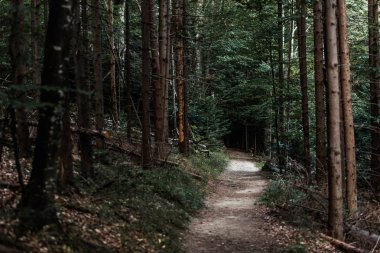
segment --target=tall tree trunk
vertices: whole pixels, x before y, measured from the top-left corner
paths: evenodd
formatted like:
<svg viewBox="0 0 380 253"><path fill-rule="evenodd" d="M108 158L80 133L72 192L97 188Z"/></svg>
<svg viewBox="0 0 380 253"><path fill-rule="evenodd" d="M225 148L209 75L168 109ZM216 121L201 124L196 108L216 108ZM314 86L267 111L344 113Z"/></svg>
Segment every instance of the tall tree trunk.
<svg viewBox="0 0 380 253"><path fill-rule="evenodd" d="M372 182L372 186L375 192L380 192L380 126L379 120L380 114L380 81L379 70L380 66L379 49L379 39L378 0L368 0L368 8L369 30L369 52L370 86L370 102L371 124L371 162Z"/></svg>
<svg viewBox="0 0 380 253"><path fill-rule="evenodd" d="M81 23L79 19L75 27L75 32L74 36L76 41L76 48L77 54L74 55L75 69L75 75L77 94L78 122L78 128L91 129L89 96L84 94L90 92L89 81L89 56L88 47L89 49L88 40L88 18L87 7L88 3L87 0L81 0L81 12L76 14L78 19L81 17ZM94 173L92 156L93 152L92 145L92 137L84 133L80 133L78 146L79 146L81 161L81 175L85 178L92 177ZM80 25L80 24L82 24L82 30Z"/></svg>
<svg viewBox="0 0 380 253"><path fill-rule="evenodd" d="M12 72L13 84L16 85L22 86L26 85L26 81L27 69L25 65L26 61L25 57L26 55L26 46L25 42L26 40L24 30L24 10L25 8L23 0L12 0L11 5L12 14L11 12L12 19L10 41L10 53L12 68ZM17 134L21 157L29 157L31 152L30 146L29 133L27 122L27 115L23 107L16 108ZM17 92L14 98L23 103L25 99L25 94L22 92Z"/></svg>
<svg viewBox="0 0 380 253"><path fill-rule="evenodd" d="M326 61L328 85L328 127L329 163L329 210L328 215L329 231L334 238L343 239L343 207L342 184L342 171L341 156L340 133L340 126L339 122L340 118L339 111L340 113L339 65L338 59L337 24L336 12L337 4L336 0L326 0L326 24L328 61Z"/></svg>
<svg viewBox="0 0 380 253"><path fill-rule="evenodd" d="M151 165L150 126L150 115L149 111L150 107L150 100L151 86L150 75L151 77L150 58L149 52L150 50L150 17L150 0L143 0L142 5L141 18L142 16L142 108L142 164L143 168L149 168Z"/></svg>
<svg viewBox="0 0 380 253"><path fill-rule="evenodd" d="M131 65L130 40L131 36L130 27L130 13L129 9L130 1L125 1L124 17L125 21L125 34L124 41L125 45L124 62L124 75L126 103L125 105L126 109L127 127L126 132L127 130L127 139L130 140L131 138L132 112L133 111L132 107L131 88L132 90L131 73Z"/></svg>
<svg viewBox="0 0 380 253"><path fill-rule="evenodd" d="M344 122L344 136L346 160L346 174L347 182L346 180L347 200L349 214L351 218L355 218L357 215L357 188L356 165L355 142L353 115L352 109L351 86L351 77L350 66L349 51L347 29L346 4L346 0L338 0L339 15L339 44L341 60L340 64L341 68L340 74L341 78L342 93Z"/></svg>
<svg viewBox="0 0 380 253"><path fill-rule="evenodd" d="M286 170L286 161L284 151L280 144L284 144L284 112L285 114L284 105L284 85L285 81L284 66L284 41L283 8L283 0L278 0L277 4L278 6L277 12L278 26L278 65L278 105L276 109L278 116L278 121L277 126L278 128L277 133L278 131L277 149L279 161L279 165L280 171Z"/></svg>
<svg viewBox="0 0 380 253"><path fill-rule="evenodd" d="M93 44L93 58L95 81L95 126L98 131L102 131L104 127L104 113L103 94L102 73L101 50L101 33L100 10L100 4L99 0L92 0L92 22ZM98 147L104 147L104 142L101 138L97 138L97 143Z"/></svg>
<svg viewBox="0 0 380 253"><path fill-rule="evenodd" d="M309 123L308 100L307 77L307 62L306 55L307 57L306 44L306 4L305 0L298 0L298 8L299 12L298 23L298 41L300 78L302 98L302 119L303 133L304 159L303 163L307 172L308 183L311 183L311 159L310 154L309 131Z"/></svg>
<svg viewBox="0 0 380 253"><path fill-rule="evenodd" d="M325 94L324 71L324 35L323 12L323 7L322 0L316 0L313 7L314 19L314 62L315 90L316 136L316 178L319 183L327 182L327 175L326 171L327 167L326 158L326 147L325 142L326 138L325 131L326 131L325 126Z"/></svg>
<svg viewBox="0 0 380 253"><path fill-rule="evenodd" d="M41 4L40 0L32 0L31 13L31 19L32 41L32 55L33 77L33 84L38 85L40 85L41 81L40 59L40 28L39 30L40 24L40 4Z"/></svg>
<svg viewBox="0 0 380 253"><path fill-rule="evenodd" d="M187 82L188 78L189 64L190 66L189 60L187 52L189 47L187 38L188 36L188 25L187 4L186 0L181 0L183 1L182 5L183 17L183 36L182 34L183 40L183 64L184 62L183 69L184 67L183 74L184 81L183 93L184 101L183 99L184 105L184 120L183 118L184 124L184 152L182 152L186 155L189 155L190 150L189 135L190 131L188 113L189 115L189 106L188 93L187 91L189 82Z"/></svg>
<svg viewBox="0 0 380 253"><path fill-rule="evenodd" d="M152 77L152 85L154 89L155 115L155 154L158 158L162 158L164 155L163 144L164 146L163 139L164 116L163 112L165 104L164 97L165 91L161 81L162 78L161 73L161 68L159 54L159 50L157 42L157 33L155 27L154 1L150 0L150 8L149 12L150 24L150 39L151 55Z"/></svg>
<svg viewBox="0 0 380 253"><path fill-rule="evenodd" d="M40 101L46 105L39 109L38 127L31 174L25 193L22 197L20 205L22 209L20 220L20 225L27 228L37 230L41 229L44 225L58 222L55 209L53 204L56 179L55 175L58 167L56 154L58 150L62 108L62 100L64 96L61 89L65 86L66 77L67 75L65 67L69 50L70 32L72 16L72 10L74 1L62 0L50 1L49 21L45 43L45 52L42 76L41 91L41 96Z"/></svg>
<svg viewBox="0 0 380 253"><path fill-rule="evenodd" d="M115 0L108 0L108 30L110 54L110 78L111 96L112 112L111 114L114 127L115 127L119 124L118 107L117 93L116 78L116 61L115 57L116 53L115 48L114 27L114 12L113 1Z"/></svg>
<svg viewBox="0 0 380 253"><path fill-rule="evenodd" d="M175 53L176 83L177 87L176 87L178 110L178 130L179 148L180 152L186 154L187 147L186 146L185 121L185 90L186 92L185 86L184 67L185 62L184 49L184 25L183 14L184 16L183 1L185 0L172 0L173 8L173 19L175 42Z"/></svg>
<svg viewBox="0 0 380 253"><path fill-rule="evenodd" d="M158 157L160 157L166 153L166 147L168 140L168 130L167 105L168 81L169 61L168 57L169 43L169 30L168 21L169 9L168 0L159 0L159 26L158 30L159 38L159 63L160 69L158 86L155 90L155 94L156 106L155 110L156 112L156 152Z"/></svg>

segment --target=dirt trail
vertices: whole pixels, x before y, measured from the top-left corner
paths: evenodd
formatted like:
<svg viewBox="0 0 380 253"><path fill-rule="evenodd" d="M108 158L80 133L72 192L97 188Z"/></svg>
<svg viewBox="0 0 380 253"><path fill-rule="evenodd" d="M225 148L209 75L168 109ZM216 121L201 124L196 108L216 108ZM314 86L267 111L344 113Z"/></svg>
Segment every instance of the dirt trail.
<svg viewBox="0 0 380 253"><path fill-rule="evenodd" d="M233 151L229 151L230 161L227 169L220 177L214 191L207 200L205 208L191 222L187 231L183 236L183 242L184 250L188 253L207 253L216 252L220 253L247 252L280 252L281 248L271 232L271 224L265 214L265 208L261 206L257 203L267 182L265 177L265 173L260 171L253 162L249 161L249 155Z"/></svg>

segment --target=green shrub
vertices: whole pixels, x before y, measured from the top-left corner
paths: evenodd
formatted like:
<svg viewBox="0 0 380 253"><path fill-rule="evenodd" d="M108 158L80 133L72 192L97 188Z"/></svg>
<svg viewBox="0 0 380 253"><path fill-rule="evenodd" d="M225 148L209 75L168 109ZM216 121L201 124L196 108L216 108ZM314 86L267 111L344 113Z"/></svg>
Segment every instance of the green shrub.
<svg viewBox="0 0 380 253"><path fill-rule="evenodd" d="M293 187L292 181L288 179L284 178L280 175L277 175L274 179L270 180L269 184L265 190L263 195L260 200L263 203L271 207L278 205L282 205L287 203L291 203L296 204L303 200L305 197L305 193Z"/></svg>

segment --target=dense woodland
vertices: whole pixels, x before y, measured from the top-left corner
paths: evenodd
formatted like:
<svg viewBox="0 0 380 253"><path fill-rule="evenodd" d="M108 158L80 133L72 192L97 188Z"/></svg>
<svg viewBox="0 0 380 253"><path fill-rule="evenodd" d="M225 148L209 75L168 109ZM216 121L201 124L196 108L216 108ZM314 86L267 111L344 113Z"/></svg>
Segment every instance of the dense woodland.
<svg viewBox="0 0 380 253"><path fill-rule="evenodd" d="M80 0L29 1L1 1L0 76L0 156L2 170L14 171L15 179L0 178L0 187L18 192L13 209L19 233L37 232L52 224L59 224L57 195L69 196L82 191L83 182L97 181L105 173L103 164L112 164L120 154L134 159L133 166L144 168L140 173L152 170L163 170L175 174L184 161L195 154L207 160L210 153L219 152L225 147L242 149L267 161L266 167L277 171L283 178L296 174L301 186L322 196L326 203L323 213L329 235L343 242L346 229L354 227L373 241L372 233L379 234L379 220L367 220L368 228L356 228L357 220L363 221L362 208L370 205L374 213L379 213L380 172L380 59L378 1L336 0L157 0L106 0ZM203 177L189 171L190 177Z"/></svg>

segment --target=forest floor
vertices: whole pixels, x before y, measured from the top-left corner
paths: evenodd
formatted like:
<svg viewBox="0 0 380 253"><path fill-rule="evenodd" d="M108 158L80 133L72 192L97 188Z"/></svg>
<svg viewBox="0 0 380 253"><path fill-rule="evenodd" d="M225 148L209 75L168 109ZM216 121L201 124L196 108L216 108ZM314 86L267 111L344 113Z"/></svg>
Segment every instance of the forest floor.
<svg viewBox="0 0 380 253"><path fill-rule="evenodd" d="M318 234L305 228L298 229L278 220L270 215L271 210L260 203L260 198L268 182L268 172L261 171L255 164L249 154L229 150L230 161L227 168L211 188L212 192L206 201L205 206L191 222L186 232L182 235L183 247L187 253L220 252L220 253L245 252L340 252L327 242L320 238Z"/></svg>

